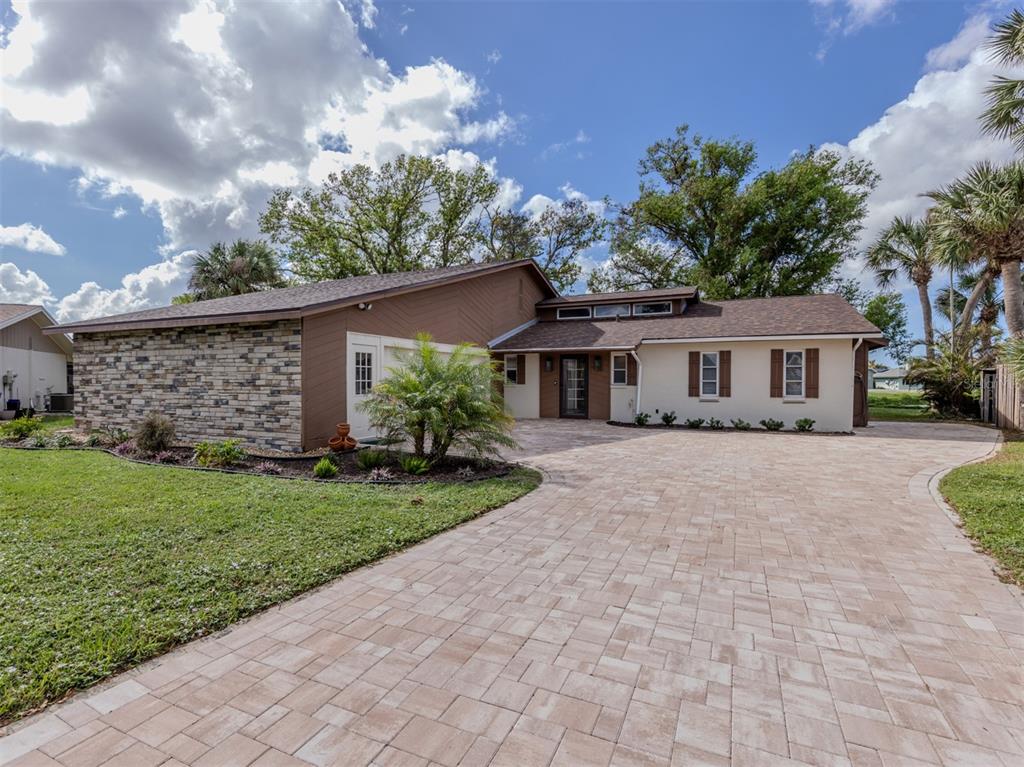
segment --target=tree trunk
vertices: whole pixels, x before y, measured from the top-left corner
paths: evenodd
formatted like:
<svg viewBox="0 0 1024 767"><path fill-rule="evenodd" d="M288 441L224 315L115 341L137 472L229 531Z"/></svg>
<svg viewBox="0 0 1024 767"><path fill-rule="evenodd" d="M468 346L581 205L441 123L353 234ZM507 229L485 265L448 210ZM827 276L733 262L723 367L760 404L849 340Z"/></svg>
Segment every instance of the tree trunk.
<svg viewBox="0 0 1024 767"><path fill-rule="evenodd" d="M922 282L917 284L919 299L921 306L923 323L924 337L926 348L926 359L932 359L934 355L934 337L932 313L932 309L928 292L928 286L927 282Z"/></svg>
<svg viewBox="0 0 1024 767"><path fill-rule="evenodd" d="M1021 279L1020 261L1008 259L1001 262L1001 273L1003 284L1004 315L1006 319L1008 332L1012 336L1018 336L1024 334L1024 288L1022 288Z"/></svg>
<svg viewBox="0 0 1024 767"><path fill-rule="evenodd" d="M989 286L992 279L992 273L987 267L978 280L967 299L958 321L958 327L955 335L957 340L970 330L973 325L973 320L976 308L980 300Z"/></svg>

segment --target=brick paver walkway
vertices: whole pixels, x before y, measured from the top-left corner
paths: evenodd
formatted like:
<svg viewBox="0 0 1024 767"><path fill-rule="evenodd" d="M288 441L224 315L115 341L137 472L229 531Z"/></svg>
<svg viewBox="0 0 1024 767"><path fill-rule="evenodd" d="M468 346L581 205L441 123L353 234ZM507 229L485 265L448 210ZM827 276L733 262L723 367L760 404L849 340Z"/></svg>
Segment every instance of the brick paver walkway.
<svg viewBox="0 0 1024 767"><path fill-rule="evenodd" d="M995 433L969 426L878 425L852 436L633 431L589 423L529 422L519 426L527 458L549 474L542 489L504 508L209 639L198 641L38 716L0 742L0 760L33 765L421 765L649 765L806 763L815 765L1024 764L1024 605L1018 592L1001 583L928 494L928 479L938 471L989 452Z"/></svg>

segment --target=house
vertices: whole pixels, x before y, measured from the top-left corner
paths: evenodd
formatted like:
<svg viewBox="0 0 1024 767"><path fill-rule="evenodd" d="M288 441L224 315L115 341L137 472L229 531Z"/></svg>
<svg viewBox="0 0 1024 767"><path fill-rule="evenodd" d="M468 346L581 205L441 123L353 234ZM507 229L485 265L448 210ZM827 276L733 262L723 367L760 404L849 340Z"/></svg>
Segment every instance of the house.
<svg viewBox="0 0 1024 767"><path fill-rule="evenodd" d="M72 344L67 336L59 332L48 336L42 330L56 325L56 321L43 306L22 304L0 304L0 410L13 418L12 410L32 408L43 411L50 401L47 395L66 395L60 398L53 397L51 410L70 410L69 396L72 391Z"/></svg>
<svg viewBox="0 0 1024 767"><path fill-rule="evenodd" d="M889 390L921 390L921 384L908 384L905 379L909 371L903 367L898 367L875 372L873 379L873 388Z"/></svg>
<svg viewBox="0 0 1024 767"><path fill-rule="evenodd" d="M531 259L393 274L364 276L180 305L68 324L52 331L75 333L77 417L82 427L133 426L152 410L172 415L180 435L191 440L237 437L254 446L295 451L323 446L341 421L350 421L355 436L366 437L372 432L358 405L420 331L430 333L443 351L462 341L490 350L504 366L504 392L509 410L518 418L555 417L631 420L635 412L675 409L680 417L763 418L815 418L819 429L848 430L866 416L863 391L855 398L855 373L864 376L868 346L882 343L880 332L838 296L819 296L705 303L692 288L561 297Z"/></svg>

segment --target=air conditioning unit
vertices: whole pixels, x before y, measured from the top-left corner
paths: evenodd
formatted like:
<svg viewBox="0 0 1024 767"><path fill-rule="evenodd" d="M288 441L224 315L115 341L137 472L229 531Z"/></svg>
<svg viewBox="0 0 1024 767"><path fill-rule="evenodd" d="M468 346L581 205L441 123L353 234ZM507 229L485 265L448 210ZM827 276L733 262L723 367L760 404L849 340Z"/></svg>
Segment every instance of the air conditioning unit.
<svg viewBox="0 0 1024 767"><path fill-rule="evenodd" d="M50 408L51 412L73 412L74 406L74 394L50 394Z"/></svg>

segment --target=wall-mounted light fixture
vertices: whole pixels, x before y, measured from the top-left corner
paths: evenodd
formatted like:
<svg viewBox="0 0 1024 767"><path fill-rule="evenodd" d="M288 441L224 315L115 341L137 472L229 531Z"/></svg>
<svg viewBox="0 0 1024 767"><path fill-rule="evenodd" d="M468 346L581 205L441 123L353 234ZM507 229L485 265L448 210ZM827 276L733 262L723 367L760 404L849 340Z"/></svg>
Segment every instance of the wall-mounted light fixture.
<svg viewBox="0 0 1024 767"><path fill-rule="evenodd" d="M362 311L367 311L372 309L373 303L360 302L358 305L358 309Z"/></svg>
<svg viewBox="0 0 1024 767"><path fill-rule="evenodd" d="M601 371L602 367L602 359L601 355L595 355L593 361L593 367L595 371Z"/></svg>
<svg viewBox="0 0 1024 767"><path fill-rule="evenodd" d="M550 356L546 356L544 360L544 366L545 372L549 373L553 371L553 358Z"/></svg>

